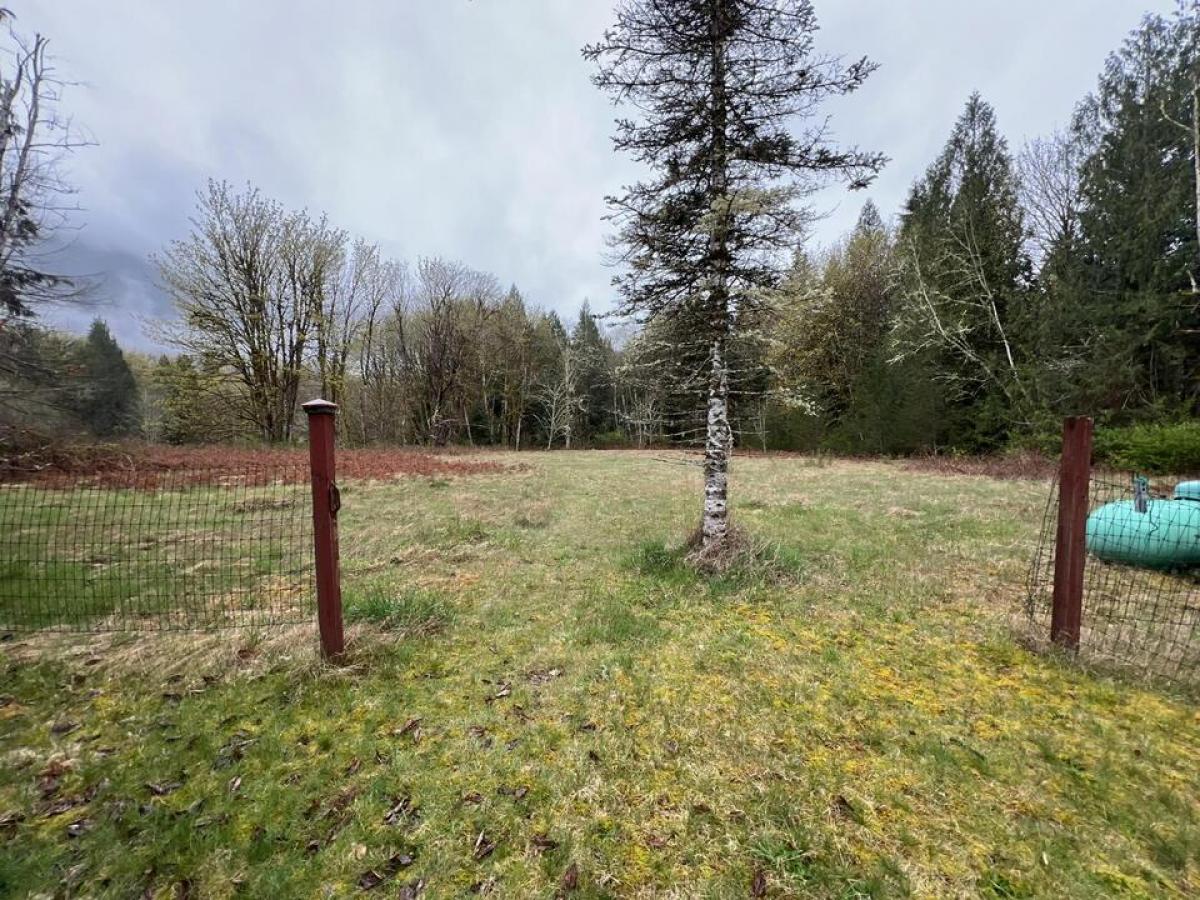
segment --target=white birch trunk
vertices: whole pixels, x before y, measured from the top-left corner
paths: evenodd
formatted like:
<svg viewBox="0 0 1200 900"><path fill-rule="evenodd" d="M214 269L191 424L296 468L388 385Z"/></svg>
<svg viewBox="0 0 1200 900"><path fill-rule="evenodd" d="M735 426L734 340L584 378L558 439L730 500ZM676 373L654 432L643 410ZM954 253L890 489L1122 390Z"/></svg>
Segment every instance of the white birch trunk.
<svg viewBox="0 0 1200 900"><path fill-rule="evenodd" d="M713 342L707 414L707 425L704 466L705 484L702 526L701 555L706 556L719 550L724 543L728 529L728 469L732 443L732 436L728 415L728 369L724 351L724 337L719 337Z"/></svg>

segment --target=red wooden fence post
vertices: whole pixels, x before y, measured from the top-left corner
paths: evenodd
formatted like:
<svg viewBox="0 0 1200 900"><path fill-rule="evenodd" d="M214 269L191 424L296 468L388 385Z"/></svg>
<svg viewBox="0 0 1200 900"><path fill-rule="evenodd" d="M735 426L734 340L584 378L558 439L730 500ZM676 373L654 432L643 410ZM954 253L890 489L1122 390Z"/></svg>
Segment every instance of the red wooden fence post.
<svg viewBox="0 0 1200 900"><path fill-rule="evenodd" d="M314 545L315 549L318 616L322 655L328 660L337 661L344 652L343 620L340 584L337 518L340 502L336 481L334 444L336 404L318 398L302 405L308 417L308 427L313 505Z"/></svg>
<svg viewBox="0 0 1200 900"><path fill-rule="evenodd" d="M1085 417L1071 417L1064 420L1059 490L1059 504L1055 551L1054 584L1051 623L1051 641L1073 650L1079 648L1084 570L1086 551L1086 525L1090 479L1093 426L1092 419Z"/></svg>

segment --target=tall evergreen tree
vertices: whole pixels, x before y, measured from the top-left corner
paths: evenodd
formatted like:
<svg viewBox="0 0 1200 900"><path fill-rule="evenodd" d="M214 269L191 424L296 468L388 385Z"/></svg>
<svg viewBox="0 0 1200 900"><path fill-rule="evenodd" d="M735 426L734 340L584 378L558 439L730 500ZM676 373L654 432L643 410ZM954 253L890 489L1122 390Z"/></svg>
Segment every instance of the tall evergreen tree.
<svg viewBox="0 0 1200 900"><path fill-rule="evenodd" d="M1200 287L1200 242L1197 237L1197 149L1192 128L1197 86L1196 13L1182 5L1176 17L1149 16L1108 60L1096 90L1080 107L1077 126L1094 149L1082 169L1081 260L1072 294L1088 331L1091 365L1081 373L1080 405L1117 411L1144 410L1196 413L1200 399Z"/></svg>
<svg viewBox="0 0 1200 900"><path fill-rule="evenodd" d="M910 356L928 355L935 369L951 389L949 400L959 415L944 440L974 449L996 446L1029 411L1031 390L1024 377L1018 330L1031 275L1015 175L1008 147L997 127L994 110L976 92L969 99L942 153L913 187L903 213L899 239L905 299L899 335Z"/></svg>
<svg viewBox="0 0 1200 900"><path fill-rule="evenodd" d="M93 324L80 350L82 389L79 394L77 412L84 425L97 437L127 436L137 433L140 427L140 413L138 384L119 346L111 334L106 323L98 319Z"/></svg>
<svg viewBox="0 0 1200 900"><path fill-rule="evenodd" d="M583 408L576 434L579 440L588 441L607 428L612 421L614 352L611 343L601 331L586 299L570 338L577 358L576 377L576 389L581 399Z"/></svg>
<svg viewBox="0 0 1200 900"><path fill-rule="evenodd" d="M884 161L880 155L833 148L827 140L825 118L815 116L822 100L856 90L876 67L864 58L847 65L814 52L815 14L809 0L623 0L616 9L617 23L599 43L584 48L585 57L599 64L596 85L639 109L640 120L619 120L614 145L653 169L653 177L612 200L628 267L616 280L624 312L644 322L665 318L684 324L691 340L707 349L707 404L701 557L713 556L725 546L728 530L728 468L733 436L729 421L730 343L759 303L760 293L777 285L785 254L807 218L796 202L826 175L844 176L854 187L868 183Z"/></svg>

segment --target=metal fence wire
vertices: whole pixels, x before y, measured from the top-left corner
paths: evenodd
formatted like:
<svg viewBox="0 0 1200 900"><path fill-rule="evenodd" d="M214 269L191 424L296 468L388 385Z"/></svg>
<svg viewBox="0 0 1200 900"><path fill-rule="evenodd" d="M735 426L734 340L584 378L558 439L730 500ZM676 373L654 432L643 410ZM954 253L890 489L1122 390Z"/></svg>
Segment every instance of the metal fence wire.
<svg viewBox="0 0 1200 900"><path fill-rule="evenodd" d="M1176 498L1173 484L1136 477L1110 476L1090 479L1080 642L1080 651L1090 657L1184 684L1200 684L1200 500ZM1054 483L1045 512L1039 543L1030 570L1025 614L1039 632L1049 627L1052 605L1058 497L1058 483Z"/></svg>
<svg viewBox="0 0 1200 900"><path fill-rule="evenodd" d="M311 494L308 467L302 461L273 460L259 467L116 471L97 476L59 474L0 486L0 631L162 631L311 622L315 610Z"/></svg>

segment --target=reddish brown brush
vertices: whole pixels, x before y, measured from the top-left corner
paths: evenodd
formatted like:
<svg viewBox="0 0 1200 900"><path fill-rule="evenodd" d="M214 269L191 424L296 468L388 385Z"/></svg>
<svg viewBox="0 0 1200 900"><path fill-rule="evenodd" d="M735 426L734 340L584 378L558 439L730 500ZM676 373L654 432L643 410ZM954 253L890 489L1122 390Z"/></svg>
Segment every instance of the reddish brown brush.
<svg viewBox="0 0 1200 900"><path fill-rule="evenodd" d="M231 483L245 484L296 483L309 479L308 451L304 448L175 447L130 444L119 445L45 447L0 457L0 483L29 483L45 487L66 489L78 486L145 489ZM388 449L340 450L336 456L339 480L384 480L400 476L439 477L508 471L515 468L495 462L412 450Z"/></svg>
<svg viewBox="0 0 1200 900"><path fill-rule="evenodd" d="M902 467L911 471L948 475L962 475L986 477L1004 480L1043 480L1051 478L1057 473L1058 460L1035 451L1027 450L1019 452L981 456L962 457L931 455L907 459Z"/></svg>

